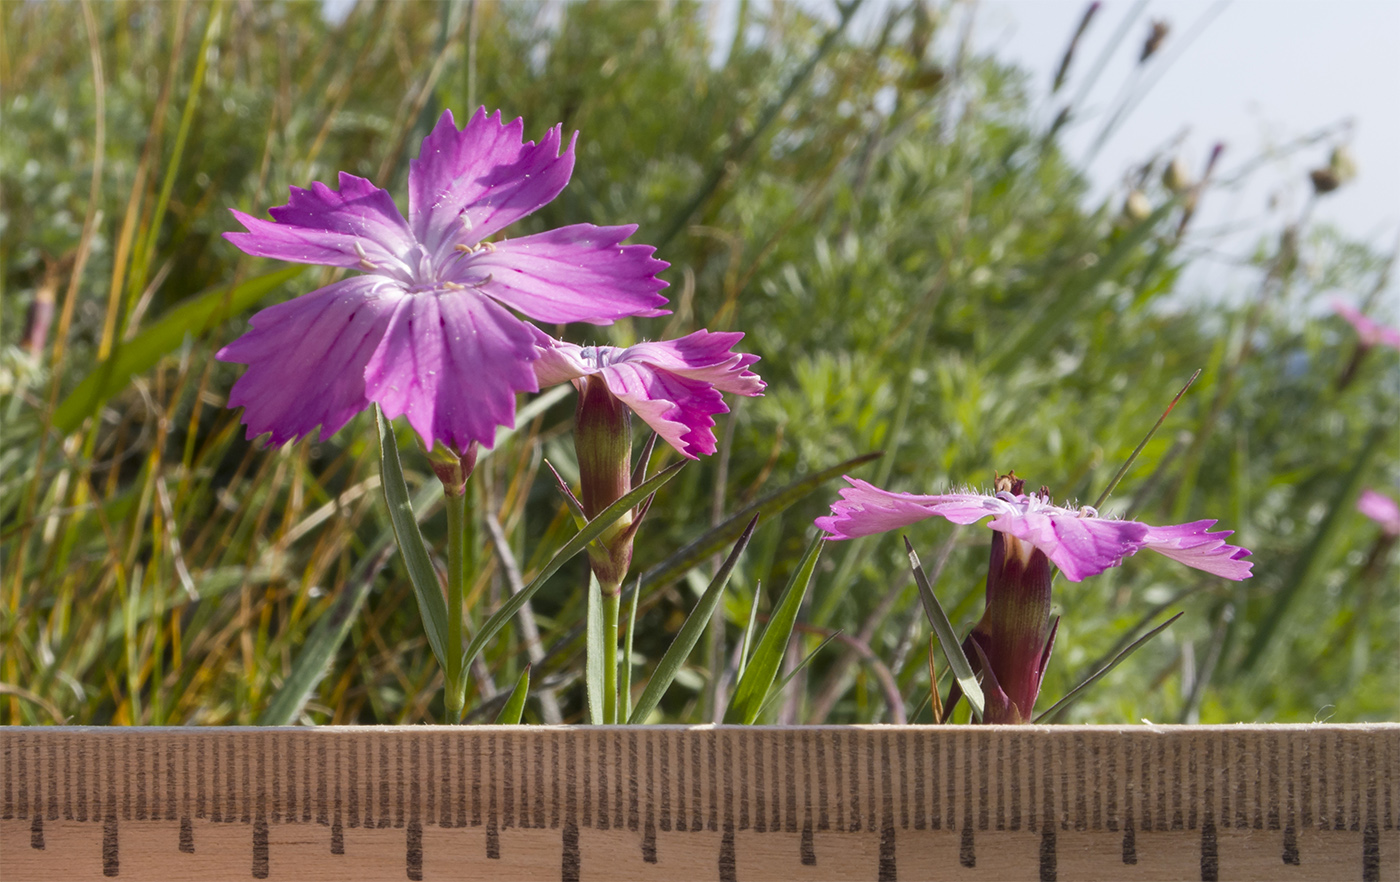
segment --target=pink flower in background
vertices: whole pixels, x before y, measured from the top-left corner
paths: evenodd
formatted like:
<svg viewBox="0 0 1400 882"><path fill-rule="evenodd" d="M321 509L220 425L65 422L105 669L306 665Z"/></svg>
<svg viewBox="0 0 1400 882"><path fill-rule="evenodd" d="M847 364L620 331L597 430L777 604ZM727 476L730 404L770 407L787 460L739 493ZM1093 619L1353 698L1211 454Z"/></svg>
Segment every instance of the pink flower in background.
<svg viewBox="0 0 1400 882"><path fill-rule="evenodd" d="M729 412L721 393L759 396L766 384L747 368L758 360L758 356L730 351L744 335L736 332L711 333L702 329L677 340L640 343L629 347L583 346L541 337L539 358L534 365L540 387L572 380L582 394L587 376L603 380L609 392L645 421L660 437L691 460L715 452L714 415Z"/></svg>
<svg viewBox="0 0 1400 882"><path fill-rule="evenodd" d="M1002 490L994 494L966 493L919 495L886 491L847 476L852 488L841 489L842 500L832 505L832 514L815 521L835 539L847 539L896 529L936 515L961 525L971 524L990 516L990 529L1017 537L1041 550L1071 581L1079 581L1115 566L1142 549L1152 550L1186 565L1235 581L1249 577L1252 564L1243 560L1250 552L1223 542L1230 531L1208 532L1215 520L1204 520L1175 526L1155 527L1140 522L1102 518L1090 507L1075 510L1057 506L1041 495L1028 495Z"/></svg>
<svg viewBox="0 0 1400 882"><path fill-rule="evenodd" d="M1373 490L1367 489L1358 497L1357 510L1380 525L1384 533L1391 536L1400 536L1400 503L1389 497Z"/></svg>
<svg viewBox="0 0 1400 882"><path fill-rule="evenodd" d="M1400 350L1400 329L1381 324L1371 319L1339 298L1331 302L1332 309L1351 324L1357 333L1362 346L1368 348L1379 344Z"/></svg>
<svg viewBox="0 0 1400 882"><path fill-rule="evenodd" d="M324 439L375 401L390 419L403 415L430 450L440 440L463 452L474 442L490 446L497 426L513 426L515 392L536 390L537 330L510 310L550 324L583 321L605 325L620 317L663 315L658 272L668 267L645 245L620 245L636 227L578 224L508 240L486 240L556 198L570 179L574 162L574 141L561 151L561 126L550 129L540 143L523 142L523 121L508 123L481 108L459 132L450 111L444 113L410 165L407 220L386 191L359 177L341 172L338 191L316 182L309 191L292 187L289 204L269 210L275 223L233 211L248 232L227 233L226 238L250 255L351 269L357 274L260 312L251 318L252 330L219 351L218 359L249 365L230 393L229 407L243 406L249 439L270 432L273 445L310 434L319 425Z"/></svg>

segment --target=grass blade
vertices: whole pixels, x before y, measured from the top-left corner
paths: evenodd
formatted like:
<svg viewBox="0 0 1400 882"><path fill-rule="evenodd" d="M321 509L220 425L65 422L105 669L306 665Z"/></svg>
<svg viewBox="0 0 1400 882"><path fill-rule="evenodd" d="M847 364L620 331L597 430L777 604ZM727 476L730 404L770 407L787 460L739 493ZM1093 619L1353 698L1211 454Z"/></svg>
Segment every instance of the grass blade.
<svg viewBox="0 0 1400 882"><path fill-rule="evenodd" d="M810 664L818 653L830 643L838 638L842 632L837 631L829 635L789 672L782 679L775 688L770 689L767 695L754 718L760 717L772 703L782 694L783 690L792 679Z"/></svg>
<svg viewBox="0 0 1400 882"><path fill-rule="evenodd" d="M624 648L623 665L620 681L620 694L622 719L629 719L632 713L631 684L633 641L640 590L634 590L632 594L628 616L628 625Z"/></svg>
<svg viewBox="0 0 1400 882"><path fill-rule="evenodd" d="M374 575L387 559L374 563L391 549L394 536L391 529L380 534L350 576L330 611L320 619L297 653L290 674L278 689L272 700L257 718L257 725L291 725L295 723L315 687L325 675L333 657L348 634L374 583ZM522 426L563 397L571 388L565 384L533 399L516 412L516 426ZM440 481L426 481L410 503L415 521L420 521L444 498ZM513 428L498 429L493 448L481 451L478 464L490 458L518 430ZM207 598L218 587L201 582L201 591Z"/></svg>
<svg viewBox="0 0 1400 882"><path fill-rule="evenodd" d="M606 723L604 707L604 668L605 662L603 648L605 642L601 590L596 578L591 572L587 592L586 631L587 648L586 652L585 679L588 714L592 725L601 725Z"/></svg>
<svg viewBox="0 0 1400 882"><path fill-rule="evenodd" d="M492 723L498 725L516 725L520 724L529 689L531 667L527 664L523 669L508 699Z"/></svg>
<svg viewBox="0 0 1400 882"><path fill-rule="evenodd" d="M433 565L415 518L403 474L396 440L391 423L375 404L374 409L380 447L381 481L396 541L411 581L431 648L444 670L448 669L446 646L448 626L446 605L438 575Z"/></svg>
<svg viewBox="0 0 1400 882"><path fill-rule="evenodd" d="M779 599L753 653L753 658L747 665L733 693L724 717L724 723L752 725L757 718L782 664L797 616L805 597L824 542L824 538L820 534L812 539L799 565Z"/></svg>
<svg viewBox="0 0 1400 882"><path fill-rule="evenodd" d="M1362 450L1337 492L1328 511L1307 546L1292 567L1283 588L1271 598L1268 616L1254 633L1239 669L1247 674L1264 656L1281 624L1285 621L1289 608L1304 586L1317 584L1317 574L1338 546L1336 535L1342 524L1353 512L1357 496L1374 460L1381 450L1393 446L1394 426L1383 424L1374 427Z"/></svg>
<svg viewBox="0 0 1400 882"><path fill-rule="evenodd" d="M669 466L623 496L601 512L560 549L535 579L520 592L509 599L486 621L470 642L464 654L463 669L472 662L478 653L533 596L558 569L635 505L672 479L688 461L684 460Z"/></svg>
<svg viewBox="0 0 1400 882"><path fill-rule="evenodd" d="M249 308L305 271L307 266L297 265L250 279L234 286L220 285L205 291L166 312L160 319L120 347L110 358L96 365L54 411L52 425L64 434L75 431L86 418L96 413L106 401L126 386L129 379L154 367L160 359L180 348L187 334L199 337L228 318Z"/></svg>
<svg viewBox="0 0 1400 882"><path fill-rule="evenodd" d="M907 537L903 536L912 570L926 614L949 662L952 671L969 702L976 720L980 722L985 704L984 696L976 677L947 616L936 597L922 568L917 555Z"/></svg>
<svg viewBox="0 0 1400 882"><path fill-rule="evenodd" d="M629 725L644 722L655 708L704 632L722 596L724 588L739 557L747 546L758 521L759 516L755 514L685 622L658 665L628 720Z"/></svg>
<svg viewBox="0 0 1400 882"><path fill-rule="evenodd" d="M736 679L742 679L747 665L747 661L753 645L753 637L756 630L758 610L760 605L762 594L762 584L760 581L756 586L749 616L741 641Z"/></svg>
<svg viewBox="0 0 1400 882"><path fill-rule="evenodd" d="M742 532L746 523L761 511L770 519L813 492L823 484L860 465L880 457L883 453L873 452L855 457L795 481L745 507L662 561L642 573L638 580L642 586L665 583L678 578L715 554Z"/></svg>
<svg viewBox="0 0 1400 882"><path fill-rule="evenodd" d="M1042 713L1035 718L1034 722L1038 724L1050 720L1053 715L1061 714L1080 698L1087 689L1110 672L1123 661L1185 614L1179 611L1166 621L1133 642L1103 667L1091 675Z"/></svg>

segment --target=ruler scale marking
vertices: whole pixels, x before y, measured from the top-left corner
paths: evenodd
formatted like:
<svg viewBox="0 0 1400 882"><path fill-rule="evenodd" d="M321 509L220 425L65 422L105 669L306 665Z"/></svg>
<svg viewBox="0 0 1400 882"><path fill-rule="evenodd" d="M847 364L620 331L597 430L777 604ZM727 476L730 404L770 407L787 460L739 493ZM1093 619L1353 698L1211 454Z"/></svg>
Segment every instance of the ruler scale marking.
<svg viewBox="0 0 1400 882"><path fill-rule="evenodd" d="M553 730L517 728L292 730L0 730L5 760L6 853L30 862L60 858L85 828L94 831L103 875L145 877L153 848L168 847L171 855L203 854L201 868L241 853L240 865L221 871L220 878L295 876L301 852L280 850L277 828L331 818L331 854L358 854L393 843L399 873L410 879L433 878L431 856L441 840L424 837L424 824L452 827L452 771L474 763L482 768L471 783L484 814L488 875L513 871L538 845L519 850L500 831L554 828L561 879L595 874L593 832L607 830L638 848L622 861L663 862L669 853L665 815L671 812L675 831L714 833L712 857L722 878L749 877L747 866L825 867L821 875L844 875L843 861L868 860L871 878L897 879L904 836L948 836L964 867L1003 867L1027 859L1026 878L1073 878L1089 853L1074 837L1121 827L1122 849L1111 856L1126 877L1193 852L1199 855L1199 879L1237 876L1240 849L1256 850L1276 867L1353 868L1362 880L1400 878L1398 848L1381 832L1392 828L1400 725L1350 727L1222 727L1123 729L830 727L824 729L679 727ZM242 848L200 851L199 823L243 824ZM868 849L822 850L827 832L867 837ZM788 846L765 850L754 838L763 819L767 831L793 835ZM1018 823L1040 841L1030 852L1004 848ZM359 859L341 866L349 876L385 865ZM405 830L388 840L361 838L387 826ZM577 802L580 784L590 822L580 823ZM953 834L917 833L941 828L940 806ZM1195 845L1164 845L1177 836L1193 837ZM162 846L145 831L169 829ZM679 804L665 805L668 789L676 788ZM58 820L80 822L59 835ZM672 745L680 762L667 768ZM585 749L582 776L576 750Z"/></svg>

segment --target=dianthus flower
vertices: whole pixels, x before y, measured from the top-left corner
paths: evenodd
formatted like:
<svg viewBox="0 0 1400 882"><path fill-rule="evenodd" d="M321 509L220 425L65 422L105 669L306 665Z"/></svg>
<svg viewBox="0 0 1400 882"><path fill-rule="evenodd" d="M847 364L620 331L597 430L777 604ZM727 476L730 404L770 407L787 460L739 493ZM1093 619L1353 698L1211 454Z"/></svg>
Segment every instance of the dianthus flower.
<svg viewBox="0 0 1400 882"><path fill-rule="evenodd" d="M597 377L612 395L643 419L660 437L685 456L692 459L715 452L714 415L728 412L721 392L753 396L760 395L766 384L747 368L760 359L755 355L730 351L743 338L743 333L698 331L675 340L640 343L629 347L583 346L542 337L535 372L541 387L572 380L582 396L589 377Z"/></svg>
<svg viewBox="0 0 1400 882"><path fill-rule="evenodd" d="M714 415L728 412L722 392L758 396L766 386L748 367L759 359L756 355L732 352L743 333L698 331L676 340L639 343L631 347L581 346L539 335L539 356L534 365L540 387L572 380L579 393L574 436L580 475L579 509L590 519L632 489L630 413L636 412L659 436L690 460L715 452ZM633 538L640 521L640 512L635 520L630 513L613 524L589 550L591 565L605 593L614 596L630 565Z"/></svg>
<svg viewBox="0 0 1400 882"><path fill-rule="evenodd" d="M832 514L815 522L835 539L847 539L896 529L936 515L963 526L991 516L990 529L1017 537L1041 550L1070 580L1076 582L1115 566L1142 549L1151 550L1192 567L1232 580L1248 578L1252 564L1243 560L1250 552L1223 542L1231 531L1209 532L1213 519L1172 526L1156 527L1134 521L1103 518L1091 507L1071 509L1054 505L1045 494L1027 494L999 488L995 494L965 493L922 495L885 491L866 482L846 477L853 487L840 490L843 500L832 505Z"/></svg>
<svg viewBox="0 0 1400 882"><path fill-rule="evenodd" d="M289 204L269 210L275 223L233 211L247 231L224 235L249 255L357 270L353 276L255 314L251 331L219 351L218 359L249 365L230 393L229 407L243 406L249 439L268 432L274 445L310 434L319 425L324 439L375 401L390 419L403 415L430 451L439 440L463 453L475 443L491 446L497 426L513 426L515 392L536 390L537 330L510 310L550 324L583 321L605 325L620 317L663 315L658 273L666 267L647 245L620 245L637 227L578 224L508 240L487 239L556 198L571 178L576 135L561 153L562 126L551 128L540 143L523 142L523 121L507 123L481 108L459 132L450 111L444 113L410 165L406 220L388 193L367 180L341 172L338 191L318 182L308 190L292 187Z"/></svg>
<svg viewBox="0 0 1400 882"><path fill-rule="evenodd" d="M1380 526L1385 534L1392 536L1400 536L1400 504L1394 499L1371 489L1366 489L1358 498L1357 509Z"/></svg>
<svg viewBox="0 0 1400 882"><path fill-rule="evenodd" d="M1123 559L1146 547L1190 566L1231 579L1248 578L1251 564L1242 560L1249 551L1223 543L1228 531L1210 533L1211 520L1158 528L1137 522L1100 518L1091 507L1075 510L1053 505L1045 492L1024 494L1024 481L1011 474L997 478L993 494L959 493L926 496L889 492L852 478L830 514L815 523L835 539L848 539L896 529L936 515L965 526L989 517L993 532L984 613L961 646L974 670L981 674L985 705L981 721L994 724L1026 723L1034 720L1033 711L1054 643L1059 619L1051 619L1052 563L1074 582L1121 564ZM963 694L955 681L946 704L945 717Z"/></svg>
<svg viewBox="0 0 1400 882"><path fill-rule="evenodd" d="M1332 301L1331 305L1334 311L1352 325L1358 336L1361 346L1368 349L1378 344L1400 350L1400 329L1384 325L1370 318L1338 297Z"/></svg>

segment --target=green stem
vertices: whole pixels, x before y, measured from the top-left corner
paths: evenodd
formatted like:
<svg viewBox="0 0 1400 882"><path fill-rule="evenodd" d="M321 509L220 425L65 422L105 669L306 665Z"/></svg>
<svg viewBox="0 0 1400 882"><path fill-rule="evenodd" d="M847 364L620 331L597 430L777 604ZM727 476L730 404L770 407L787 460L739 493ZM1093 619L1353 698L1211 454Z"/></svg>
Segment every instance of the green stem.
<svg viewBox="0 0 1400 882"><path fill-rule="evenodd" d="M618 691L617 686L618 664L617 654L619 613L621 596L620 585L601 585L603 592L603 641L602 650L605 654L603 669L603 719L605 723L614 724L618 722Z"/></svg>
<svg viewBox="0 0 1400 882"><path fill-rule="evenodd" d="M463 616L465 575L468 562L466 550L466 496L447 494L445 499L448 527L447 610L447 637L445 651L445 698L446 718L449 723L460 723L463 717L465 693L465 684L463 678Z"/></svg>

